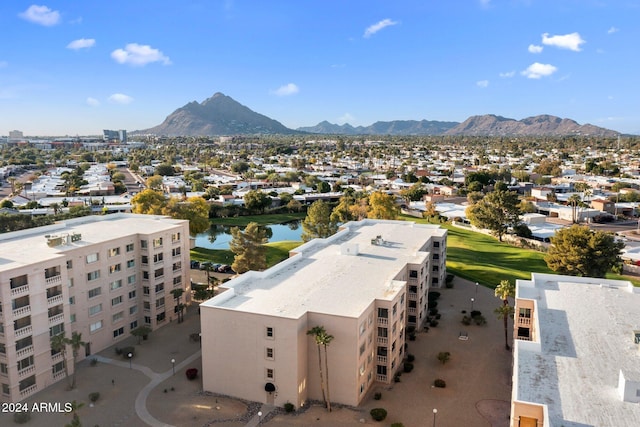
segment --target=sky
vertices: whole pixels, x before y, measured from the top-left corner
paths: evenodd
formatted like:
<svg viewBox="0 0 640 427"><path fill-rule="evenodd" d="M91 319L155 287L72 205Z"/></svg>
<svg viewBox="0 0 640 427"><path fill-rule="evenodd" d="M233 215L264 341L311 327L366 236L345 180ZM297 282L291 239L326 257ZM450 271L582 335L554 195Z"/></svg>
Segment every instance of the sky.
<svg viewBox="0 0 640 427"><path fill-rule="evenodd" d="M192 101L202 102L218 91L290 128L315 125L324 120L335 123L367 126L377 121L418 120L464 121L472 115L493 114L519 119L546 113L627 133L640 133L640 0L152 0L47 0L25 1L0 1L0 136L17 129L30 136L99 135L105 129L141 130L158 125L174 110Z"/></svg>

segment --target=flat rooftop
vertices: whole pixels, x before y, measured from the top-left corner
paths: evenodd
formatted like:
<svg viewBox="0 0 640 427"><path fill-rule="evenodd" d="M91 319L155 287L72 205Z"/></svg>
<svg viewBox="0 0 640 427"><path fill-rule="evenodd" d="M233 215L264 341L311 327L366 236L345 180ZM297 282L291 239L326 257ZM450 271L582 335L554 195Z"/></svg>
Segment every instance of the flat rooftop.
<svg viewBox="0 0 640 427"><path fill-rule="evenodd" d="M376 299L391 299L405 283L393 280L408 263L421 263L428 255L424 247L431 237L443 237L447 230L434 225L423 225L405 221L385 221L365 220L345 224L345 229L326 239L315 239L294 250L298 254L263 272L249 272L225 284L229 290L203 303L203 307L212 307L291 318L298 318L308 311L356 318ZM384 241L379 244L371 244L380 235ZM355 244L358 248L358 254L353 256ZM351 249L351 254L344 253L347 247Z"/></svg>
<svg viewBox="0 0 640 427"><path fill-rule="evenodd" d="M517 377L517 400L548 405L550 423L554 426L640 426L640 404L622 401L617 392L620 370L632 378L640 378L640 350L634 342L634 331L640 330L640 293L627 282L622 281L543 274L532 274L532 281L519 281L526 286L518 287L518 297L537 300L541 352L524 350L525 346L518 346Z"/></svg>
<svg viewBox="0 0 640 427"><path fill-rule="evenodd" d="M184 222L184 220L176 220L163 216L135 214L111 214L113 215L90 216L63 221L52 225L34 228L13 232L0 234L0 272L59 257L66 251L116 239L137 233L154 233ZM81 234L80 240L53 247L48 246L46 236L59 235Z"/></svg>

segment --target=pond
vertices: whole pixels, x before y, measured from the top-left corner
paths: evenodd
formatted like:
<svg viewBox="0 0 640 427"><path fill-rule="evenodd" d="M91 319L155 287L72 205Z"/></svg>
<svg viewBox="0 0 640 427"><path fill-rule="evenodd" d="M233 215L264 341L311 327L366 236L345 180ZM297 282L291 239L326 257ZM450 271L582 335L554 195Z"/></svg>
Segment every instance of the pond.
<svg viewBox="0 0 640 427"><path fill-rule="evenodd" d="M232 237L230 233L231 226L219 225L212 225L208 231L201 233L196 236L196 246L209 249L227 250ZM301 241L302 228L301 221L294 221L283 224L273 224L264 226L267 233L267 237L269 242L285 241L289 240L296 241Z"/></svg>

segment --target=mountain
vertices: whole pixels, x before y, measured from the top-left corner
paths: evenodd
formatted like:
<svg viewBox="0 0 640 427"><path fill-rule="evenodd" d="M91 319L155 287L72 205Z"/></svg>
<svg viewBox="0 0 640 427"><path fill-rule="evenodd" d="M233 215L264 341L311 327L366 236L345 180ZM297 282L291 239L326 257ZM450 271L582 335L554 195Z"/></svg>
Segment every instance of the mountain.
<svg viewBox="0 0 640 427"><path fill-rule="evenodd" d="M216 93L201 103L193 101L176 110L167 117L162 124L152 128L134 132L139 133L172 136L205 136L251 134L290 134L298 132L286 127L277 121L255 112L222 93Z"/></svg>
<svg viewBox="0 0 640 427"><path fill-rule="evenodd" d="M369 135L399 135L403 136L416 135L440 135L455 127L460 123L456 122L430 121L426 120L418 121L412 120L397 120L393 121L379 121L367 127L360 126L354 127L349 124L340 125L334 124L324 121L313 127L305 127L297 128L298 131L319 134Z"/></svg>
<svg viewBox="0 0 640 427"><path fill-rule="evenodd" d="M484 115L480 116L473 116L449 130L444 134L449 135L492 136L553 136L582 135L612 137L618 136L618 132L588 124L581 125L573 120L549 115L539 115L519 120L493 115Z"/></svg>

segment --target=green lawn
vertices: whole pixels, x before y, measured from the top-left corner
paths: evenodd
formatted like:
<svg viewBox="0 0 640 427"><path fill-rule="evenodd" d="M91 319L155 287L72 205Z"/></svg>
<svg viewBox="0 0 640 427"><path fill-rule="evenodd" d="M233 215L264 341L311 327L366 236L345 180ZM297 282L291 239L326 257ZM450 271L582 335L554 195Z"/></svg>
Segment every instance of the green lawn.
<svg viewBox="0 0 640 427"><path fill-rule="evenodd" d="M267 250L266 255L267 267L270 267L289 257L289 251L302 244L302 241L281 241L277 242L267 243L265 246ZM216 250L197 247L190 251L191 256L191 260L201 261L199 262L209 261L215 263L231 265L234 259L234 254L229 250Z"/></svg>
<svg viewBox="0 0 640 427"><path fill-rule="evenodd" d="M299 220L303 220L306 216L306 212L301 212L297 213L271 214L223 218L213 218L210 220L211 224L216 225L239 226L243 227L247 225L251 222L255 222L261 225L279 224Z"/></svg>

